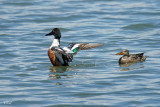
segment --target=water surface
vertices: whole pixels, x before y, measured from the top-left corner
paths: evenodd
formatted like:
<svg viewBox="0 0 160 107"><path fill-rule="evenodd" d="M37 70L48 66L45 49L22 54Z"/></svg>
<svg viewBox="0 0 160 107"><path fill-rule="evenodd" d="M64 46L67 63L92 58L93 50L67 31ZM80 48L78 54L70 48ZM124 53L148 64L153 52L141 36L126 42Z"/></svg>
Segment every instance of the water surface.
<svg viewBox="0 0 160 107"><path fill-rule="evenodd" d="M132 1L126 0L76 0L60 0L56 1L50 0L45 1L41 0L24 1L18 0L14 1L8 0L1 0L0 5L0 52L0 73L0 106L13 106L18 107L41 106L72 107L89 106L93 107L108 106L142 106L140 107L153 106L155 107L160 106L160 54L160 4L159 0L136 0ZM47 37L43 36L55 27L60 28L62 33L61 45L64 46L71 42L100 43L104 44L104 46L98 48L85 51L80 51L74 58L74 60L69 67L52 67L47 55L47 51L52 41L53 36ZM119 66L118 63L119 56L114 55L124 49L129 49L131 53L145 52L145 55L150 57L146 61L146 62L134 64L127 67Z"/></svg>

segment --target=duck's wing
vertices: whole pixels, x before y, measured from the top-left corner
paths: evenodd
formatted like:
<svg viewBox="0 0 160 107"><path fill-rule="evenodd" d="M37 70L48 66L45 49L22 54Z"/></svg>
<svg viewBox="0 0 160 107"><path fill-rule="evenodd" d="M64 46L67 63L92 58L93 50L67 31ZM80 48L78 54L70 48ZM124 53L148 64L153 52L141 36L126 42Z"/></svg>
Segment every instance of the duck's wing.
<svg viewBox="0 0 160 107"><path fill-rule="evenodd" d="M61 54L63 59L66 61L71 62L73 59L73 55L70 53L66 53L62 48L58 47L59 48L53 47L52 46L51 50L56 53L59 54Z"/></svg>
<svg viewBox="0 0 160 107"><path fill-rule="evenodd" d="M144 53L139 53L134 55L136 56L136 57L141 59L142 58Z"/></svg>
<svg viewBox="0 0 160 107"><path fill-rule="evenodd" d="M80 43L79 48L80 46L80 50L85 50L95 48L101 46L102 46L102 44L98 44L88 43L90 44L84 43Z"/></svg>
<svg viewBox="0 0 160 107"><path fill-rule="evenodd" d="M142 57L143 59L143 54L145 53L139 53L137 54L131 54L130 57L134 60L141 61Z"/></svg>
<svg viewBox="0 0 160 107"><path fill-rule="evenodd" d="M78 53L77 52L81 50L85 50L95 48L103 45L104 44L100 44L86 43L70 43L68 47L70 49L75 53L73 53L74 55Z"/></svg>
<svg viewBox="0 0 160 107"><path fill-rule="evenodd" d="M60 54L64 54L65 55L66 54L64 50L62 48L58 47L53 47L50 49L56 53Z"/></svg>
<svg viewBox="0 0 160 107"><path fill-rule="evenodd" d="M148 56L144 56L144 53L138 53L140 54L136 54L140 59L140 61L145 61Z"/></svg>

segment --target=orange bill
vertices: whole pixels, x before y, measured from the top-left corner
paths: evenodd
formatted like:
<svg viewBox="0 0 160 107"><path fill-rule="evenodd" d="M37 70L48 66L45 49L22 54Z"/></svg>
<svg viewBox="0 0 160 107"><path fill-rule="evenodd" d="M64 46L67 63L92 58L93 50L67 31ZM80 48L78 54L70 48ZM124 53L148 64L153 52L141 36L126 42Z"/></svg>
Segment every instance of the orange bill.
<svg viewBox="0 0 160 107"><path fill-rule="evenodd" d="M123 52L119 52L121 53L117 53L116 55L123 55Z"/></svg>

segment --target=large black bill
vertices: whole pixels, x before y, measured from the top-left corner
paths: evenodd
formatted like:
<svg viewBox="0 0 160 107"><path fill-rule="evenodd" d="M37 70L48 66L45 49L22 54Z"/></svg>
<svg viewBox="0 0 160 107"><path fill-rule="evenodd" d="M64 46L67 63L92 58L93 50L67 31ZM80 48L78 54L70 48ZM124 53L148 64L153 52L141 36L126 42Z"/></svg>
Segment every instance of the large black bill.
<svg viewBox="0 0 160 107"><path fill-rule="evenodd" d="M46 36L54 35L54 32L51 31L51 32L45 35Z"/></svg>

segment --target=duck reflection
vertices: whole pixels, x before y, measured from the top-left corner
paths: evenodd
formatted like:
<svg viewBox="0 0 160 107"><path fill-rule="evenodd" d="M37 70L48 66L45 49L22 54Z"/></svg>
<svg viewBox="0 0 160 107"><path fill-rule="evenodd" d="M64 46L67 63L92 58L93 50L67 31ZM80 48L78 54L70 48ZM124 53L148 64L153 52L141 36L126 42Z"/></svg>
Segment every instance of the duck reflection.
<svg viewBox="0 0 160 107"><path fill-rule="evenodd" d="M55 66L57 67L53 66L51 67L50 68L50 72L65 73L63 72L66 72L69 68L69 66Z"/></svg>
<svg viewBox="0 0 160 107"><path fill-rule="evenodd" d="M140 69L145 67L144 66L143 63L129 63L125 64L119 64L120 68L120 71L127 71Z"/></svg>
<svg viewBox="0 0 160 107"><path fill-rule="evenodd" d="M62 75L63 76L67 76L67 74L63 74L67 71L71 71L73 69L71 67L67 66L55 66L57 67L53 66L51 67L50 68L50 74L49 75L50 79L60 79Z"/></svg>
<svg viewBox="0 0 160 107"><path fill-rule="evenodd" d="M128 67L134 65L136 63L128 63L124 64L119 64L120 67Z"/></svg>

